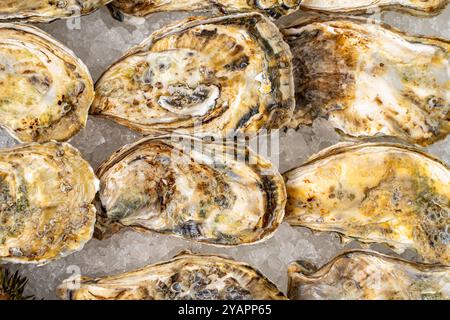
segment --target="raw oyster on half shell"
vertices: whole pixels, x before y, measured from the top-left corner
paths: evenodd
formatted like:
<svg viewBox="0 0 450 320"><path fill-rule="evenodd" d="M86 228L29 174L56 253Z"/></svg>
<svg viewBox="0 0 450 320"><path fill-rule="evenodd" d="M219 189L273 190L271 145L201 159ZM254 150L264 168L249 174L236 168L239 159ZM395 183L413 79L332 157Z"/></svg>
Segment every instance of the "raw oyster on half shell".
<svg viewBox="0 0 450 320"><path fill-rule="evenodd" d="M133 144L124 147L112 155L98 170L97 174L101 183L100 198L104 211L99 217L99 239L103 236L100 232L107 236L125 226L144 231L154 231L217 245L235 245L252 243L266 239L272 235L283 219L286 200L285 186L281 176L272 164L243 145L231 143L211 142L187 136L178 136L172 135L164 137L147 137Z"/></svg>
<svg viewBox="0 0 450 320"><path fill-rule="evenodd" d="M145 16L156 12L179 11L212 11L222 13L255 12L256 11L266 14L274 18L291 13L297 9L302 0L115 0L111 5L114 11L118 10L122 13L137 16Z"/></svg>
<svg viewBox="0 0 450 320"><path fill-rule="evenodd" d="M249 265L226 258L213 255L200 255L184 252L170 260L147 266L137 270L117 275L94 279L82 276L77 276L66 279L58 289L58 294L62 299L81 300L214 300L286 300L285 296L278 290L276 286L258 271Z"/></svg>
<svg viewBox="0 0 450 320"><path fill-rule="evenodd" d="M410 36L388 27L373 23L365 19L338 18L324 15L305 15L284 31L293 52L294 75L296 86L296 108L290 127L296 127L302 124L310 124L316 117L325 117L342 134L356 138L379 136L393 136L413 144L428 145L447 136L450 130L450 66L449 41L441 39Z"/></svg>
<svg viewBox="0 0 450 320"><path fill-rule="evenodd" d="M288 269L289 284L288 289L288 295L289 299L310 300L325 299L364 300L446 300L450 300L450 267L441 265L431 265L416 263L370 251L352 250L339 255L319 269L306 262L296 262L291 264Z"/></svg>
<svg viewBox="0 0 450 320"><path fill-rule="evenodd" d="M36 22L49 22L57 19L77 17L88 14L111 2L113 0L32 0L0 0L0 20Z"/></svg>
<svg viewBox="0 0 450 320"><path fill-rule="evenodd" d="M22 142L46 142L51 140L66 141L86 125L89 108L94 98L93 82L86 66L71 51L39 29L29 26L5 23L0 25L0 125L6 129L17 139Z"/></svg>
<svg viewBox="0 0 450 320"><path fill-rule="evenodd" d="M44 144L27 144L5 149L0 149L0 262L27 263L36 263L43 264L81 249L92 236L94 229L96 210L92 203L98 188L98 181L88 163L83 159L78 151L66 143L49 142Z"/></svg>
<svg viewBox="0 0 450 320"><path fill-rule="evenodd" d="M96 97L90 113L108 118L146 134L152 134L164 131L179 131L225 135L232 135L236 133L255 134L262 128L271 129L280 127L290 120L294 106L294 93L290 50L276 26L261 14L252 13L212 18L191 18L173 26L165 28L155 33L140 45L132 49L122 58L108 69L96 84Z"/></svg>
<svg viewBox="0 0 450 320"><path fill-rule="evenodd" d="M337 232L348 238L352 238L369 243L377 242L386 243L399 252L412 247L423 257L424 261L434 263L439 262L446 265L450 264L449 228L450 222L450 172L447 166L431 156L413 148L394 144L378 143L355 144L340 145L327 149L315 156L307 163L284 174L288 198L286 209L286 221L293 225L307 227L313 230Z"/></svg>

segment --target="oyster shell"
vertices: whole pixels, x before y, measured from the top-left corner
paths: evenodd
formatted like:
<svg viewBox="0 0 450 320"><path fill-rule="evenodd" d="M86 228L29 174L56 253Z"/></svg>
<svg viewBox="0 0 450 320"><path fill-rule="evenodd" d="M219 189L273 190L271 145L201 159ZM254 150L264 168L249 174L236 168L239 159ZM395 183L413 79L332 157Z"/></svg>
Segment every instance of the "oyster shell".
<svg viewBox="0 0 450 320"><path fill-rule="evenodd" d="M288 14L298 9L299 5L302 0L115 0L112 4L113 10L119 10L124 13L136 16L145 16L152 13L170 11L218 11L221 13L227 13L250 12L257 11L265 13L274 18Z"/></svg>
<svg viewBox="0 0 450 320"><path fill-rule="evenodd" d="M282 177L271 163L244 146L203 141L194 137L173 135L164 137L147 137L118 151L99 167L97 174L101 182L100 199L105 212L99 218L99 237L107 236L125 226L144 231L149 230L218 245L235 245L251 243L264 240L271 236L283 219L286 194Z"/></svg>
<svg viewBox="0 0 450 320"><path fill-rule="evenodd" d="M427 0L425 1L409 0L332 0L302 0L301 2L300 9L305 10L305 9L322 12L343 13L350 13L354 14L358 12L365 12L368 10L375 10L392 9L400 11L405 11L417 15L431 15L438 14L447 4L449 0Z"/></svg>
<svg viewBox="0 0 450 320"><path fill-rule="evenodd" d="M236 133L254 134L261 128L278 128L291 118L294 105L294 93L290 50L276 26L260 14L253 13L214 18L192 18L175 25L156 32L140 45L132 49L122 58L108 69L96 84L96 97L90 113L108 118L146 134L180 130L201 134L206 133L228 135Z"/></svg>
<svg viewBox="0 0 450 320"><path fill-rule="evenodd" d="M24 142L46 142L51 140L66 141L86 125L89 108L94 96L93 83L86 66L69 50L45 33L34 27L17 24L0 24L0 126L4 127L18 140Z"/></svg>
<svg viewBox="0 0 450 320"><path fill-rule="evenodd" d="M352 250L339 255L318 270L309 264L304 262L292 263L288 269L288 298L293 299L305 300L314 299L374 300L416 300L420 299L429 300L443 299L450 300L450 267L439 265L431 265L416 263L370 251Z"/></svg>
<svg viewBox="0 0 450 320"><path fill-rule="evenodd" d="M137 270L117 275L94 279L77 276L66 279L58 289L58 294L62 299L81 300L177 300L181 299L192 300L282 300L286 299L276 286L265 277L257 270L246 264L222 257L213 255L199 255L188 252L179 254L171 260L147 266Z"/></svg>
<svg viewBox="0 0 450 320"><path fill-rule="evenodd" d="M0 262L27 263L37 263L42 264L81 249L86 242L91 238L94 228L96 210L92 203L98 188L98 182L91 167L82 158L79 152L68 144L64 143L49 142L44 144L27 144L0 150Z"/></svg>
<svg viewBox="0 0 450 320"><path fill-rule="evenodd" d="M426 262L438 262L448 265L450 261L449 233L450 213L450 172L447 166L429 155L415 149L395 144L377 143L338 145L319 154L303 165L286 173L285 178L288 197L286 208L286 221L293 225L303 226L320 231L333 231L364 242L385 242L401 253L405 248L415 248Z"/></svg>
<svg viewBox="0 0 450 320"><path fill-rule="evenodd" d="M112 1L113 0L56 0L52 1L44 0L1 0L0 5L0 20L26 21L29 22L49 22L56 19L81 16L92 12Z"/></svg>
<svg viewBox="0 0 450 320"><path fill-rule="evenodd" d="M290 127L296 127L302 124L309 124L317 117L326 117L333 126L343 134L357 138L372 136L393 136L413 144L427 145L445 137L450 132L450 56L449 51L450 45L447 40L410 36L388 27L372 23L365 19L338 18L324 15L309 15L302 18L284 31L293 51L296 88L296 108Z"/></svg>

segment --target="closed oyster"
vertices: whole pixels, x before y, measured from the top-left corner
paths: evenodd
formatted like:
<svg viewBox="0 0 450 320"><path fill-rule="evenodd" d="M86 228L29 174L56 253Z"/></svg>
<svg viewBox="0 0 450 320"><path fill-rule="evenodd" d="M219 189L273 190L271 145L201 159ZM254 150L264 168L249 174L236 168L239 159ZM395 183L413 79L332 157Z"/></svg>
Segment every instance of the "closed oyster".
<svg viewBox="0 0 450 320"><path fill-rule="evenodd" d="M66 143L49 142L44 144L27 144L0 150L0 262L27 263L37 263L42 264L81 249L86 242L90 239L94 229L96 207L91 204L98 189L98 181L88 163L84 161L78 151Z"/></svg>
<svg viewBox="0 0 450 320"><path fill-rule="evenodd" d="M276 286L265 277L257 270L246 264L222 257L213 255L199 255L188 252L183 252L171 260L147 266L141 269L117 275L94 279L77 276L66 279L58 289L58 294L62 299L81 300L178 300L182 299L189 300L282 300L286 299Z"/></svg>
<svg viewBox="0 0 450 320"><path fill-rule="evenodd" d="M256 133L261 128L278 128L291 118L294 105L293 82L290 50L275 25L259 14L253 13L207 19L201 18L192 18L170 27L158 31L140 45L132 49L121 59L110 67L96 84L96 98L91 109L92 114L100 115L147 134L168 131L182 130L191 132L230 135L236 132L248 134Z"/></svg>
<svg viewBox="0 0 450 320"><path fill-rule="evenodd" d="M251 243L264 240L271 236L283 219L286 196L283 179L271 163L244 146L203 141L189 136L168 136L155 138L148 137L119 150L99 168L97 174L101 181L100 199L105 212L99 219L103 222L98 227L107 236L122 227L127 226L140 230L154 231L217 245L235 245Z"/></svg>
<svg viewBox="0 0 450 320"><path fill-rule="evenodd" d="M351 13L364 12L368 10L376 10L391 9L408 12L417 15L433 15L439 13L447 4L449 0L426 0L424 1L410 0L338 0L302 0L300 8L304 11L306 9L321 12L344 13Z"/></svg>
<svg viewBox="0 0 450 320"><path fill-rule="evenodd" d="M296 127L302 124L309 124L317 117L326 117L331 124L343 134L357 138L371 136L393 136L414 144L427 145L445 137L450 131L449 113L450 109L450 76L449 51L450 45L447 40L409 36L398 31L369 22L364 19L347 19L328 16L304 16L285 31L290 43L294 58L296 90L296 108L290 127Z"/></svg>
<svg viewBox="0 0 450 320"><path fill-rule="evenodd" d="M303 300L316 299L375 300L422 300L450 299L450 267L439 265L430 265L411 262L377 253L372 251L352 250L339 255L318 270L308 263L298 262L291 264L288 269L289 284L288 293L288 298Z"/></svg>
<svg viewBox="0 0 450 320"><path fill-rule="evenodd" d="M113 0L55 0L51 1L45 0L1 0L0 5L0 20L28 21L31 22L49 22L56 19L74 17L90 13Z"/></svg>
<svg viewBox="0 0 450 320"><path fill-rule="evenodd" d="M265 13L274 18L291 13L299 7L301 0L115 0L112 4L113 10L119 10L124 13L136 16L145 16L155 12L176 11L218 11L222 13L231 13L257 11Z"/></svg>
<svg viewBox="0 0 450 320"><path fill-rule="evenodd" d="M448 265L450 261L449 233L450 201L450 172L447 166L423 152L400 145L381 143L369 143L363 144L338 146L324 151L305 164L284 174L288 196L286 211L286 220L293 225L303 226L320 231L332 231L340 233L346 237L355 238L363 242L385 242L400 252L408 248L414 248L428 262L438 262Z"/></svg>
<svg viewBox="0 0 450 320"><path fill-rule="evenodd" d="M17 24L0 24L0 126L4 127L18 140L24 142L46 142L51 140L66 141L86 125L89 108L94 96L93 84L89 72L84 64L69 50L45 33L34 27Z"/></svg>

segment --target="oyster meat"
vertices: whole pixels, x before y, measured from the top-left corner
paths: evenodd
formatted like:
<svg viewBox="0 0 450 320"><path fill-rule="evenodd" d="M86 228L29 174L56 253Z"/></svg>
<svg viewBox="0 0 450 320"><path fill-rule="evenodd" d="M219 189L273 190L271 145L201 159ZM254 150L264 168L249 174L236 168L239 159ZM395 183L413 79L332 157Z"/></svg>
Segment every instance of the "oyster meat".
<svg viewBox="0 0 450 320"><path fill-rule="evenodd" d="M11 148L0 149L0 262L27 263L37 263L42 264L81 249L86 242L91 238L94 228L96 211L92 202L98 189L98 181L88 163L83 160L79 152L66 143L49 142L44 144L26 144Z"/></svg>
<svg viewBox="0 0 450 320"><path fill-rule="evenodd" d="M450 132L450 45L447 40L409 36L391 28L372 23L365 19L346 19L323 15L310 15L300 19L284 30L293 52L296 88L296 108L290 127L296 127L302 124L309 124L317 117L325 117L339 131L346 135L358 138L370 136L393 136L413 144L427 145L445 137Z"/></svg>
<svg viewBox="0 0 450 320"><path fill-rule="evenodd" d="M229 135L236 133L253 134L262 128L278 128L290 120L294 106L294 93L290 50L276 26L260 14L251 13L212 18L192 18L175 25L156 32L140 45L132 49L122 58L108 69L96 84L96 97L91 109L91 114L100 115L147 134L165 131L180 131Z"/></svg>
<svg viewBox="0 0 450 320"><path fill-rule="evenodd" d="M49 22L53 20L63 18L76 17L90 13L112 1L112 0L40 0L0 0L0 20L24 21L31 22Z"/></svg>
<svg viewBox="0 0 450 320"><path fill-rule="evenodd" d="M64 141L69 139L85 126L89 109L94 97L93 83L87 67L68 49L45 33L34 27L17 24L0 24L0 126L4 127L17 139L22 142L46 142L51 140Z"/></svg>
<svg viewBox="0 0 450 320"><path fill-rule="evenodd" d="M288 297L291 299L306 300L316 299L373 300L434 300L441 299L450 300L450 267L441 265L431 265L416 263L370 251L352 250L337 256L325 265L318 269L306 262L296 262L291 264L288 269Z"/></svg>
<svg viewBox="0 0 450 320"><path fill-rule="evenodd" d="M86 277L74 276L64 281L57 291L59 296L64 299L79 300L216 300L286 300L285 296L278 290L276 286L260 273L249 265L226 258L213 255L199 255L188 252L183 252L171 260L147 266L141 269L117 275L94 279Z"/></svg>
<svg viewBox="0 0 450 320"><path fill-rule="evenodd" d="M427 0L423 1L417 0L343 0L302 0L301 2L300 9L305 10L304 9L322 12L345 13L353 13L370 11L375 12L375 10L391 9L408 12L417 15L433 15L439 13L447 4L449 0Z"/></svg>
<svg viewBox="0 0 450 320"><path fill-rule="evenodd" d="M172 135L164 137L147 137L118 151L99 168L97 174L101 182L100 199L105 212L99 218L99 238L110 235L122 227L127 226L140 230L149 230L218 245L239 245L263 240L271 236L283 219L286 196L283 179L271 163L244 146L211 142L187 136L178 136Z"/></svg>
<svg viewBox="0 0 450 320"><path fill-rule="evenodd" d="M302 0L115 0L112 4L113 10L118 10L123 13L138 16L145 16L155 12L178 11L217 11L221 13L231 13L257 11L265 13L274 18L291 13L297 9Z"/></svg>
<svg viewBox="0 0 450 320"><path fill-rule="evenodd" d="M438 160L418 150L401 145L381 143L346 144L323 151L302 166L285 173L286 186L288 197L286 208L286 219L290 224L307 227L319 231L332 231L340 233L346 237L354 238L367 243L378 242L387 243L400 253L407 248L415 248L426 262L439 262L446 265L450 264L449 228L450 218L450 169Z"/></svg>

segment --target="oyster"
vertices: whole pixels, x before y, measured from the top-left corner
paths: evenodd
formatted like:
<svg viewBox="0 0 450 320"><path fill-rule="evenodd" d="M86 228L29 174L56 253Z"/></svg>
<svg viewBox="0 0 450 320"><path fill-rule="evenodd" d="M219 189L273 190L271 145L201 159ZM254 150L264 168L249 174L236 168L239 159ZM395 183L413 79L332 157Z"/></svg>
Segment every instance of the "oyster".
<svg viewBox="0 0 450 320"><path fill-rule="evenodd" d="M342 133L357 138L380 135L397 137L413 144L427 145L445 137L450 132L450 74L449 53L450 43L446 40L409 36L391 28L371 23L365 19L347 19L321 15L309 15L300 19L285 31L293 52L296 88L296 108L290 127L296 127L302 124L309 124L317 117L326 117L332 125Z"/></svg>
<svg viewBox="0 0 450 320"><path fill-rule="evenodd" d="M345 13L350 13L365 12L368 10L375 10L392 9L402 11L406 11L416 15L433 15L439 13L447 4L449 0L427 0L423 1L411 0L340 0L302 0L300 8L303 10L310 10L322 12Z"/></svg>
<svg viewBox="0 0 450 320"><path fill-rule="evenodd" d="M88 14L96 10L102 6L112 1L113 0L55 0L51 1L45 0L1 0L0 5L0 20L28 21L31 22L49 22L56 19L63 18L76 17L82 15Z"/></svg>
<svg viewBox="0 0 450 320"><path fill-rule="evenodd" d="M170 11L218 11L222 13L231 13L257 11L265 13L274 18L288 14L298 9L299 5L302 0L115 0L111 5L114 11L117 10L126 14L137 16L145 16L152 13Z"/></svg>
<svg viewBox="0 0 450 320"><path fill-rule="evenodd" d="M285 178L288 197L286 208L286 220L293 225L303 226L320 231L333 231L364 242L385 242L401 253L405 248L414 248L428 262L438 262L448 265L450 261L449 233L450 213L450 172L447 166L429 155L415 149L395 144L377 143L367 143L354 145L348 144L340 145L322 152L303 165L286 173Z"/></svg>
<svg viewBox="0 0 450 320"><path fill-rule="evenodd" d="M0 24L0 126L4 127L17 139L23 142L45 142L51 140L66 141L86 125L89 108L94 96L93 84L89 72L84 64L69 50L45 33L34 27L17 24Z"/></svg>
<svg viewBox="0 0 450 320"><path fill-rule="evenodd" d="M198 255L187 252L183 252L171 260L147 266L141 269L118 275L94 279L77 276L66 279L58 289L58 294L62 299L81 300L176 300L182 299L191 300L280 300L286 299L276 286L258 271L246 264L222 257L213 255Z"/></svg>
<svg viewBox="0 0 450 320"><path fill-rule="evenodd" d="M91 113L105 117L147 134L160 132L181 130L201 134L206 132L211 134L230 135L236 133L252 134L263 128L277 128L284 124L291 118L294 105L294 94L290 50L276 26L261 15L255 13L206 19L202 18L192 18L170 27L158 31L140 45L132 49L121 59L110 67L96 84L96 97L91 109Z"/></svg>
<svg viewBox="0 0 450 320"><path fill-rule="evenodd" d="M271 163L244 146L211 142L187 136L173 136L159 137L148 137L119 150L100 166L97 173L101 183L100 192L100 199L105 212L99 218L99 238L110 235L125 226L137 229L160 232L217 245L237 245L261 241L270 237L283 219L286 196L283 179Z"/></svg>
<svg viewBox="0 0 450 320"><path fill-rule="evenodd" d="M450 267L441 265L430 265L411 262L377 253L372 251L352 250L339 255L318 270L308 263L298 262L291 264L288 269L289 286L288 284L288 298L301 300L318 299L372 300L416 300L420 299L429 300L443 299L450 300Z"/></svg>
<svg viewBox="0 0 450 320"><path fill-rule="evenodd" d="M42 264L81 249L85 243L91 238L94 228L96 210L92 203L98 188L98 181L88 163L84 161L78 151L66 143L49 142L44 144L27 144L0 150L0 262L29 263L37 263Z"/></svg>

